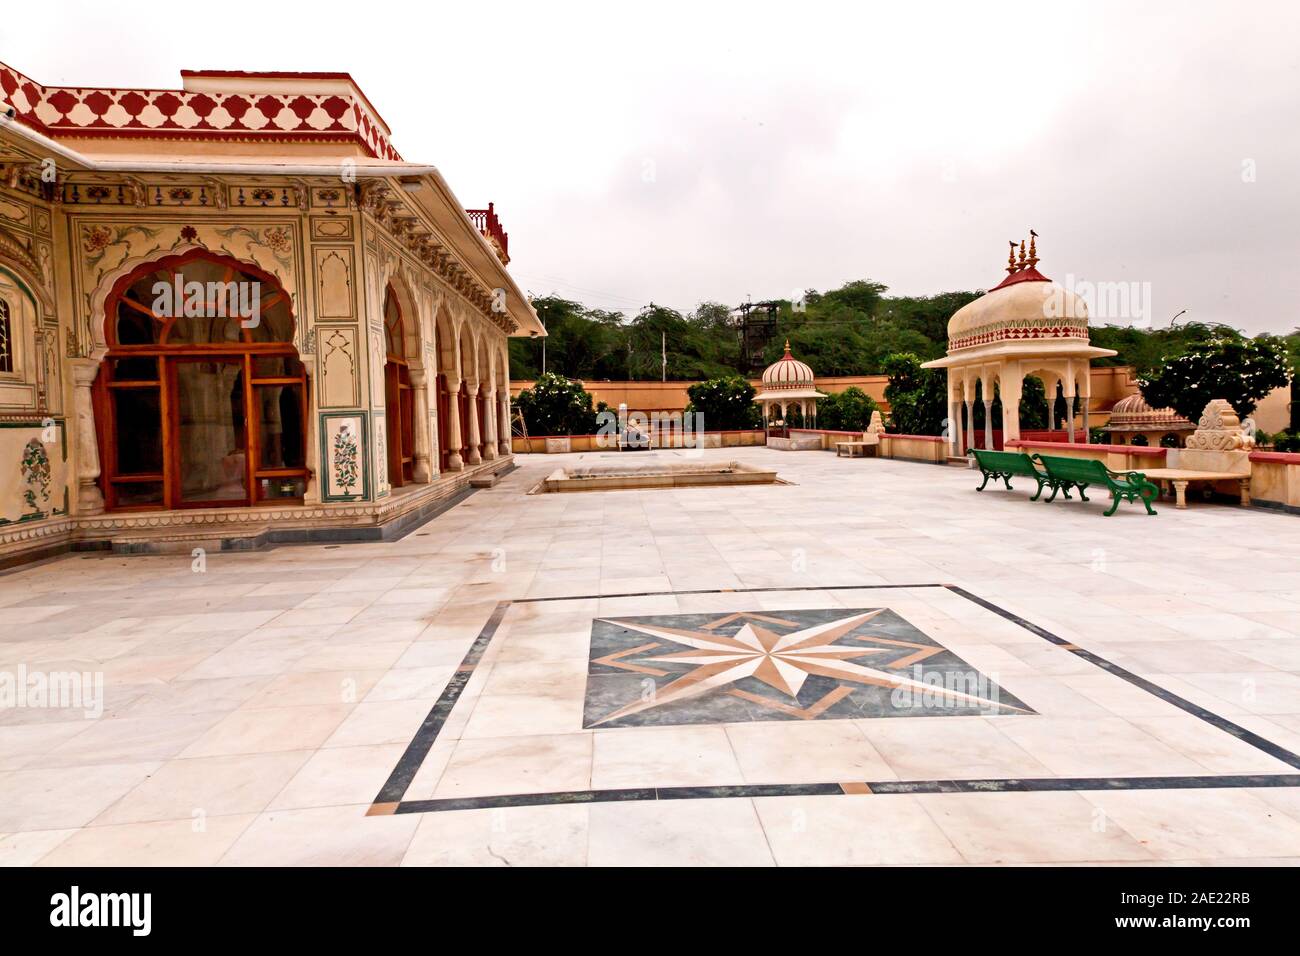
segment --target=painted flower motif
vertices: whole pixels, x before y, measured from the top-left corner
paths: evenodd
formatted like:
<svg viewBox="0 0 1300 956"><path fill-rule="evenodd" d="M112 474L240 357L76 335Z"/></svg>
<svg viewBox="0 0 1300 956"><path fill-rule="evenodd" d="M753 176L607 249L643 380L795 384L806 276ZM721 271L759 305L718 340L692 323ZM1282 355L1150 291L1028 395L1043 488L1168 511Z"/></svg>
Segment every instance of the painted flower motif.
<svg viewBox="0 0 1300 956"><path fill-rule="evenodd" d="M101 185L92 185L87 188L86 194L89 199L98 203L110 197L112 193L109 187Z"/></svg>
<svg viewBox="0 0 1300 956"><path fill-rule="evenodd" d="M359 481L358 458L358 449L356 439L349 424L343 423L333 441L332 460L335 477L335 482L344 495L350 494Z"/></svg>
<svg viewBox="0 0 1300 956"><path fill-rule="evenodd" d="M198 234L196 228L190 225L186 225L181 228L180 233L180 237L187 242L194 242L196 239Z"/></svg>
<svg viewBox="0 0 1300 956"><path fill-rule="evenodd" d="M262 238L265 245L278 254L287 253L291 248L291 242L289 233L285 228L277 227L265 231Z"/></svg>
<svg viewBox="0 0 1300 956"><path fill-rule="evenodd" d="M101 251L112 242L112 234L107 227L96 225L85 228L83 235L83 248L86 253L91 254Z"/></svg>
<svg viewBox="0 0 1300 956"><path fill-rule="evenodd" d="M44 515L42 506L50 501L49 487L51 475L50 462L43 444L37 439L33 438L25 446L21 463L21 474L26 487L23 498L34 514Z"/></svg>
<svg viewBox="0 0 1300 956"><path fill-rule="evenodd" d="M183 203L192 199L195 194L191 188L180 186L169 189L168 196L174 201Z"/></svg>
<svg viewBox="0 0 1300 956"><path fill-rule="evenodd" d="M250 194L253 200L263 204L270 202L275 198L275 194L273 190L265 187L252 190Z"/></svg>

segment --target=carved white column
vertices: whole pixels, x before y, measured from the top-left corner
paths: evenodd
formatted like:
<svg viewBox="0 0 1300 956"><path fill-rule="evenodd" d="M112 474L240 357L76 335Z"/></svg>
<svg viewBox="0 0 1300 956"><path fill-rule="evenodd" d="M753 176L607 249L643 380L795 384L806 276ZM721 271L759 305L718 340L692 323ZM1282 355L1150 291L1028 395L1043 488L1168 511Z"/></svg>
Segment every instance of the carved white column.
<svg viewBox="0 0 1300 956"><path fill-rule="evenodd" d="M447 385L449 394L448 411L449 416L448 427L449 444L448 465L449 470L454 471L463 470L464 462L460 453L460 449L462 442L460 429L459 398L460 380L449 374L447 378Z"/></svg>
<svg viewBox="0 0 1300 956"><path fill-rule="evenodd" d="M480 446L481 442L477 399L480 385L476 382L468 384L468 427L469 431L468 442L468 464L480 464L482 459Z"/></svg>
<svg viewBox="0 0 1300 956"><path fill-rule="evenodd" d="M495 460L498 456L495 407L497 406L495 389L489 388L485 392L484 409L485 418L483 425L482 457L486 460Z"/></svg>
<svg viewBox="0 0 1300 956"><path fill-rule="evenodd" d="M97 434L91 390L98 371L98 361L82 358L71 361L74 380L74 406L77 432L75 438L77 452L75 461L77 514L82 515L95 515L105 511L103 496L97 483L101 468L98 456Z"/></svg>
<svg viewBox="0 0 1300 956"><path fill-rule="evenodd" d="M499 401L498 426L498 445L501 455L508 455L512 453L510 410L510 401L509 388L508 383L500 388Z"/></svg>
<svg viewBox="0 0 1300 956"><path fill-rule="evenodd" d="M430 459L429 408L427 389L427 375L423 369L410 368L409 372L413 396L413 416L414 420L413 433L414 442L413 457L413 478L415 483L429 483L432 478Z"/></svg>

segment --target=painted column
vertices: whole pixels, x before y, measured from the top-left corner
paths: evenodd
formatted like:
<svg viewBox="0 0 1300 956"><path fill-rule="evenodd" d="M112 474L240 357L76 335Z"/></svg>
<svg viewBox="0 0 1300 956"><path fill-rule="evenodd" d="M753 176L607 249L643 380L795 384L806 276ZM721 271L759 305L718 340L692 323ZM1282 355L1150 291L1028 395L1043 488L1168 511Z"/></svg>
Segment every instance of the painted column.
<svg viewBox="0 0 1300 956"><path fill-rule="evenodd" d="M75 463L76 491L76 510L79 515L94 515L103 513L105 509L103 496L97 483L100 473L96 427L91 389L98 371L98 361L83 358L71 361L74 380L74 409L77 433L75 437L77 453Z"/></svg>
<svg viewBox="0 0 1300 956"><path fill-rule="evenodd" d="M461 383L458 377L447 374L447 386L449 394L447 430L449 444L448 467L449 471L458 471L463 469L464 462L460 453L462 442L460 431L460 417L458 412L457 399Z"/></svg>
<svg viewBox="0 0 1300 956"><path fill-rule="evenodd" d="M427 376L424 369L410 368L409 372L413 395L413 415L414 419L413 480L417 483L429 483L433 477L430 460L429 409L427 387Z"/></svg>
<svg viewBox="0 0 1300 956"><path fill-rule="evenodd" d="M1080 396L1081 400L1082 416L1082 440L1086 443L1090 441L1090 432L1089 413L1090 395L1086 394Z"/></svg>
<svg viewBox="0 0 1300 956"><path fill-rule="evenodd" d="M1067 407L1067 418L1068 440L1071 444L1076 441L1076 432L1074 412L1075 404L1075 398L1072 389L1064 396Z"/></svg>
<svg viewBox="0 0 1300 956"><path fill-rule="evenodd" d="M510 455L512 451L511 439L510 396L508 381L500 390L499 397L498 432L498 443L499 451L502 456Z"/></svg>
<svg viewBox="0 0 1300 956"><path fill-rule="evenodd" d="M476 382L467 384L468 424L469 430L468 443L468 464L478 464L482 462L480 429L478 411L478 396L480 385Z"/></svg>
<svg viewBox="0 0 1300 956"><path fill-rule="evenodd" d="M963 429L963 445L969 447L974 447L977 437L973 439L967 435L967 428L969 428L971 434L974 435L973 408L972 402L970 398L964 398L963 402L965 415L965 422L962 427ZM965 455L966 447L963 447L961 453Z"/></svg>
<svg viewBox="0 0 1300 956"><path fill-rule="evenodd" d="M1003 408L1003 429L1004 449L1007 441L1020 438L1019 407L1022 394L1023 379L1018 377L1018 371L1003 380L1002 396Z"/></svg>
<svg viewBox="0 0 1300 956"><path fill-rule="evenodd" d="M992 415L993 405L993 401L985 397L983 402L985 414L985 450L994 450L993 421Z"/></svg>
<svg viewBox="0 0 1300 956"><path fill-rule="evenodd" d="M496 415L494 410L497 404L495 388L488 388L486 392L484 407L485 420L483 424L484 432L482 447L482 457L486 460L494 460L498 457L496 423Z"/></svg>
<svg viewBox="0 0 1300 956"><path fill-rule="evenodd" d="M954 388L953 378L951 370L947 370L946 374L947 382L948 413L949 453L950 457L956 457L960 455L960 431L959 427L960 419L960 414L957 407L956 392Z"/></svg>

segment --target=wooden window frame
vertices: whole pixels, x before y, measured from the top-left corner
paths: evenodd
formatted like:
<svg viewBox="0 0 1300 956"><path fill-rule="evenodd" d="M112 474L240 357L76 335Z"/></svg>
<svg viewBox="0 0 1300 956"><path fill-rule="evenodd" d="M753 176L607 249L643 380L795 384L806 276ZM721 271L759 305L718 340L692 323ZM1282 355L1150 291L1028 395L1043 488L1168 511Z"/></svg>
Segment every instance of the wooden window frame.
<svg viewBox="0 0 1300 956"><path fill-rule="evenodd" d="M109 295L105 316L107 351L92 389L101 463L100 484L107 510L119 511L187 510L205 508L274 506L302 502L302 497L261 497L259 480L295 478L307 483L313 474L308 466L309 376L293 342L291 300L275 277L248 264L202 249L163 258L140 267L118 281ZM204 361L240 364L243 384L244 411L245 495L243 499L182 501L179 430L177 366L182 363ZM137 282L154 274L167 281L185 264L198 260L226 266L226 282L241 273L272 287L272 295L262 302L263 309L284 301L291 325L287 341L253 342L252 329L241 327L240 341L173 344L167 341L178 317L158 316L125 294ZM156 389L159 393L162 471L158 473L120 473L117 466L118 424L113 393L120 389ZM302 430L301 467L261 468L261 413L256 399L258 387L268 385L297 386ZM161 325L156 344L120 344L116 331L121 304L147 313ZM123 505L118 500L118 485L162 483L162 502ZM115 379L116 360L153 358L158 363L153 379ZM255 359L268 357L293 359L299 371L294 375L255 376Z"/></svg>

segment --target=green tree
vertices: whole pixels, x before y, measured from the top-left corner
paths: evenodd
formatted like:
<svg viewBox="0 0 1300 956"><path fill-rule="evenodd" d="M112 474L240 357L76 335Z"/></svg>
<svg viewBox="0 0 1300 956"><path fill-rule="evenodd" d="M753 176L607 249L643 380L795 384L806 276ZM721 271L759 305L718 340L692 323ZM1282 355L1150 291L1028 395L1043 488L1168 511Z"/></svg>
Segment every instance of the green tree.
<svg viewBox="0 0 1300 956"><path fill-rule="evenodd" d="M1159 367L1138 381L1144 399L1154 408L1168 407L1192 421L1198 420L1209 401L1219 398L1226 399L1241 418L1250 415L1259 401L1275 389L1288 384L1291 374L1286 341L1270 334L1248 339L1232 330L1220 330L1214 337L1191 346L1185 353L1166 358Z"/></svg>
<svg viewBox="0 0 1300 956"><path fill-rule="evenodd" d="M597 429L597 412L592 406L592 396L582 387L583 383L549 372L539 376L532 389L523 389L515 400L521 410L530 435L549 436L595 434Z"/></svg>
<svg viewBox="0 0 1300 956"><path fill-rule="evenodd" d="M741 376L731 375L694 384L687 389L690 401L686 411L702 415L703 423L696 426L715 431L755 428L761 424L761 415L753 401L755 393L753 386Z"/></svg>
<svg viewBox="0 0 1300 956"><path fill-rule="evenodd" d="M942 370L921 368L921 358L912 353L895 353L884 359L885 373L890 377L884 396L891 406L891 430L896 433L926 435L942 435L948 414L946 376Z"/></svg>
<svg viewBox="0 0 1300 956"><path fill-rule="evenodd" d="M874 399L856 386L851 386L838 393L833 393L817 402L817 421L820 428L847 431L863 431L869 425L872 413L878 410L879 406Z"/></svg>

